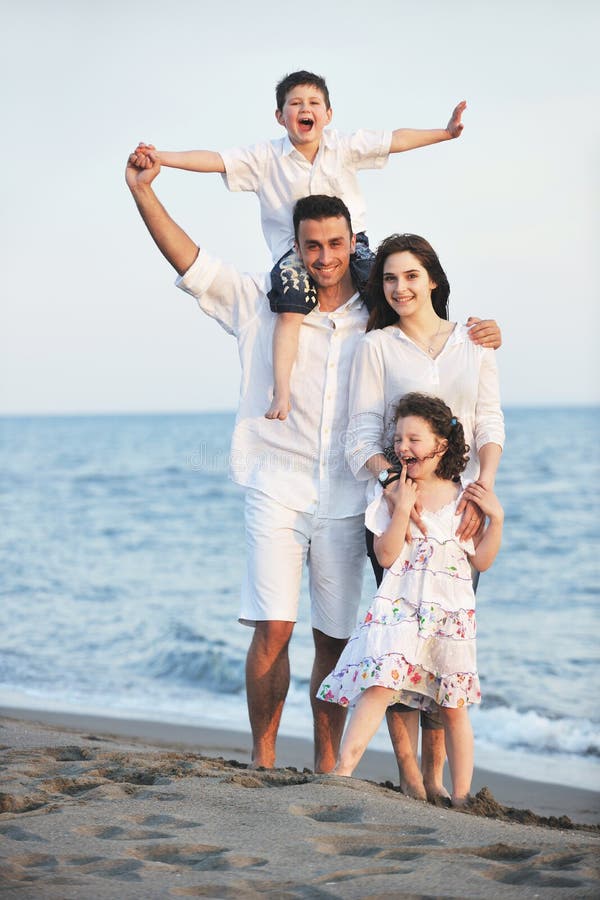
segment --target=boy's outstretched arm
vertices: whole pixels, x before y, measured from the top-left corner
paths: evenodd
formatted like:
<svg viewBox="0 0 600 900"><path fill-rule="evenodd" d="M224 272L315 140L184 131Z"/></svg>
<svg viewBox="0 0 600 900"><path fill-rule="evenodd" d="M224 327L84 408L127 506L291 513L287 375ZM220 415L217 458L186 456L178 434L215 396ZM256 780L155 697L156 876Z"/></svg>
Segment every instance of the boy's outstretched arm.
<svg viewBox="0 0 600 900"><path fill-rule="evenodd" d="M150 168L140 168L132 160L136 154L130 154L126 170L126 182L132 194L141 216L152 237L162 254L181 276L185 274L194 262L200 249L175 221L171 218L154 193L152 183L160 171L160 165L156 160Z"/></svg>
<svg viewBox="0 0 600 900"><path fill-rule="evenodd" d="M140 168L150 168L154 160L165 166L203 173L225 173L225 167L222 157L218 152L206 150L178 151L157 151L153 145L140 142L131 157L132 164Z"/></svg>
<svg viewBox="0 0 600 900"><path fill-rule="evenodd" d="M455 108L446 128L442 129L397 129L393 131L390 153L402 152L424 146L430 145L459 137L463 131L462 114L466 108L466 101L461 101Z"/></svg>

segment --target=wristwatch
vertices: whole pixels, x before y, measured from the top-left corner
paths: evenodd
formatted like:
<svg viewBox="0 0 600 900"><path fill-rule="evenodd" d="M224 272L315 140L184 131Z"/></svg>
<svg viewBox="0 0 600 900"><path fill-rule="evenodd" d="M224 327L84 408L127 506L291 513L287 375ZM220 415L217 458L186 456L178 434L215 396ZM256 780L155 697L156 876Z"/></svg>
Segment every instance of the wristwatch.
<svg viewBox="0 0 600 900"><path fill-rule="evenodd" d="M392 469L384 469L379 472L377 478L383 489L390 484L399 479L400 473Z"/></svg>

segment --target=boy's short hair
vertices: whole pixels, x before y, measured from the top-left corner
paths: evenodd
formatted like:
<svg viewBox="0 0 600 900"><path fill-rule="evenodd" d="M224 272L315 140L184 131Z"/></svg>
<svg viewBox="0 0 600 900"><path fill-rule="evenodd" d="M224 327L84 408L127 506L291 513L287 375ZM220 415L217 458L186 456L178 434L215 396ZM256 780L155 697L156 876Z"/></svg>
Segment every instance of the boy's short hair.
<svg viewBox="0 0 600 900"><path fill-rule="evenodd" d="M276 85L276 97L277 109L281 111L285 103L288 92L295 87L302 85L309 85L314 87L321 91L324 97L326 108L330 110L330 100L329 93L325 79L323 77L307 71L302 70L288 74Z"/></svg>
<svg viewBox="0 0 600 900"><path fill-rule="evenodd" d="M307 196L299 199L294 206L293 217L294 234L297 242L299 225L303 220L321 220L327 218L345 218L351 236L353 232L350 213L347 206L340 198L317 194Z"/></svg>

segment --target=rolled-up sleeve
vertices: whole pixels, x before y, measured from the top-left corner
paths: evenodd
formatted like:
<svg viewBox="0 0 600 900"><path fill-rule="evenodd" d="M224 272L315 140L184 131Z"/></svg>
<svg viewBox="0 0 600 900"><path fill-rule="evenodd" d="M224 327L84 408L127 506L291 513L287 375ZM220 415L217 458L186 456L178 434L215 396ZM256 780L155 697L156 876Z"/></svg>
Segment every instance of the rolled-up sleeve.
<svg viewBox="0 0 600 900"><path fill-rule="evenodd" d="M384 414L385 404L384 369L380 348L366 336L360 343L351 371L349 391L349 421L346 444L346 458L352 472L360 480L365 480L371 477L371 473L365 467L366 462L373 456L383 451Z"/></svg>
<svg viewBox="0 0 600 900"><path fill-rule="evenodd" d="M227 333L237 336L257 316L267 302L266 295L268 288L264 275L253 275L239 272L233 267L201 250L195 261L185 274L176 279L175 285L195 298L202 311L217 321Z"/></svg>
<svg viewBox="0 0 600 900"><path fill-rule="evenodd" d="M500 404L500 395L498 374L495 351L488 349L483 349L479 377L479 383L475 415L475 443L478 451L488 443L494 443L503 448L505 437L504 419Z"/></svg>

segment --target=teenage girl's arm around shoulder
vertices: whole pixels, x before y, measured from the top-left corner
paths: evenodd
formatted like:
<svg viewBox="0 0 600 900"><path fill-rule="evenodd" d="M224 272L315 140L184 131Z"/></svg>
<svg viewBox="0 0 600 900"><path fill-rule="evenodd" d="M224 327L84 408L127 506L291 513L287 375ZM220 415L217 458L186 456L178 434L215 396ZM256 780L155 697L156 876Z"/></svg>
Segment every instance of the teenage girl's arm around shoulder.
<svg viewBox="0 0 600 900"><path fill-rule="evenodd" d="M225 173L225 167L222 157L218 152L206 150L178 151L159 151L151 144L139 143L132 156L134 164L141 168L150 168L154 159L164 166L202 173Z"/></svg>
<svg viewBox="0 0 600 900"><path fill-rule="evenodd" d="M466 108L466 101L461 101L454 109L447 126L443 129L397 129L393 131L390 153L402 152L413 149L457 138L461 135L464 126L461 120L462 114Z"/></svg>
<svg viewBox="0 0 600 900"><path fill-rule="evenodd" d="M504 512L499 500L492 490L487 489L477 482L473 482L464 491L464 496L476 503L488 518L488 523L481 537L475 537L474 541L476 549L475 554L471 558L471 562L478 571L482 572L487 570L495 560L501 544L504 516Z"/></svg>
<svg viewBox="0 0 600 900"><path fill-rule="evenodd" d="M380 535L374 537L374 550L380 565L384 568L389 568L397 558L401 552L405 542L411 513L417 499L417 488L416 483L406 477L406 471L404 467L399 477L386 491L390 506L393 506L392 518L386 530Z"/></svg>

